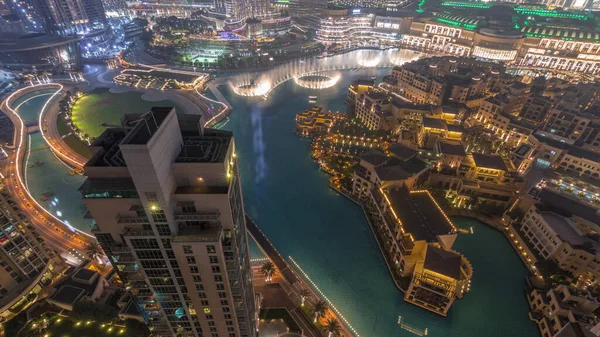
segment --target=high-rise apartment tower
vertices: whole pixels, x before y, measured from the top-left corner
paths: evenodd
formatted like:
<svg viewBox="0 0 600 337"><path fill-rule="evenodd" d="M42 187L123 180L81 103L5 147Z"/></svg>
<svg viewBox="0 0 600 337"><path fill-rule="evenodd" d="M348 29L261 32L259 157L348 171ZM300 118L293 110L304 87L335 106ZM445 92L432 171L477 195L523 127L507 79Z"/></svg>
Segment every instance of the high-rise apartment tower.
<svg viewBox="0 0 600 337"><path fill-rule="evenodd" d="M244 210L233 136L231 132L203 128L204 122L202 116L177 114L173 108L154 108L142 115L126 116L122 128L107 129L93 144L94 154L84 168L87 179L80 189L88 208L96 223L93 232L128 289L135 295L140 310L156 335L163 336L253 337L257 335L257 308L252 286Z"/></svg>

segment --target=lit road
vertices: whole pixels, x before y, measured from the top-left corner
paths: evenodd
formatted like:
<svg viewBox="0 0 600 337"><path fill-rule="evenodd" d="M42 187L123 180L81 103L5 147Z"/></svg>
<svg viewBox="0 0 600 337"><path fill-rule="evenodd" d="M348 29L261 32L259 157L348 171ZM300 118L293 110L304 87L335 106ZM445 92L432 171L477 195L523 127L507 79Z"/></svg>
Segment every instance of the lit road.
<svg viewBox="0 0 600 337"><path fill-rule="evenodd" d="M54 102L49 104L40 114L39 122L40 130L46 142L52 149L52 151L70 166L79 170L87 162L87 158L77 153L69 147L59 133L56 121L60 110L59 100L54 100ZM61 90L64 91L70 88L62 85Z"/></svg>
<svg viewBox="0 0 600 337"><path fill-rule="evenodd" d="M15 201L23 214L27 216L29 220L48 244L58 251L62 252L70 248L82 250L87 243L91 242L91 238L71 231L58 219L44 209L31 195L25 186L22 171L22 164L24 156L26 152L26 138L28 134L28 129L18 114L9 105L22 95L33 90L50 89L58 89L49 99L50 100L59 94L61 86L57 84L38 85L33 89L30 87L18 90L1 103L0 108L5 111L15 127L15 149L7 153L8 157L4 162L4 166L1 170L4 177L7 191L13 196ZM46 109L46 104L42 109Z"/></svg>

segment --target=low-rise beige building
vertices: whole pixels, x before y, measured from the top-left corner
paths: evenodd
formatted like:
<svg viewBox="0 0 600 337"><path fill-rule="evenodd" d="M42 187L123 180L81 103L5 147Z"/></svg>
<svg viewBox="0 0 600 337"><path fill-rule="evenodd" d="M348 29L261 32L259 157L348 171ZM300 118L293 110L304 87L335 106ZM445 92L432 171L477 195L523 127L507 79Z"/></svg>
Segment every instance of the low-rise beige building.
<svg viewBox="0 0 600 337"><path fill-rule="evenodd" d="M536 323L541 333L542 337L549 337L558 336L558 333L571 323L581 324L585 329L594 327L599 321L593 313L600 305L597 299L587 291L570 287L566 285L560 285L555 288L547 291L539 289L534 289L527 293L527 297L531 310L530 318ZM574 337L580 335L564 335Z"/></svg>
<svg viewBox="0 0 600 337"><path fill-rule="evenodd" d="M552 262L576 279L580 277L587 280L591 283L596 283L600 273L600 244L584 236L583 232L566 216L553 212L547 207L540 204L535 204L526 213L521 224L521 231L533 250L539 253L541 257Z"/></svg>

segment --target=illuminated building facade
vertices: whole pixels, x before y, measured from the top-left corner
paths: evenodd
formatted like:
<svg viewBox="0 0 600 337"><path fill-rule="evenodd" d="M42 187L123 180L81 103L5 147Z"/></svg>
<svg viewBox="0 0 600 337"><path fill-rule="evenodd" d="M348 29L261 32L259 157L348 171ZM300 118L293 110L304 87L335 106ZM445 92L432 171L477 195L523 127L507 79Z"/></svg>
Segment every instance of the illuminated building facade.
<svg viewBox="0 0 600 337"><path fill-rule="evenodd" d="M350 84L346 100L346 103L351 106L355 106L360 95L374 88L375 83L371 80L358 80Z"/></svg>
<svg viewBox="0 0 600 337"><path fill-rule="evenodd" d="M521 53L519 64L524 66L545 68L567 72L576 72L593 74L597 74L600 70L600 38L600 34L596 31L589 31L572 28L558 28L533 26L531 27L523 27L522 31L526 37Z"/></svg>
<svg viewBox="0 0 600 337"><path fill-rule="evenodd" d="M527 121L534 123L538 123L545 120L549 112L554 105L556 100L543 96L537 95L530 95L527 99L520 113L519 112L519 117Z"/></svg>
<svg viewBox="0 0 600 337"><path fill-rule="evenodd" d="M23 216L18 209L17 203L4 191L4 185L0 184L0 317L5 318L20 312L30 300L26 298L30 293L35 297L40 290L51 282L53 277L53 272L58 272L57 265L55 261L56 255L51 249L47 248L33 227L25 220L21 220Z"/></svg>
<svg viewBox="0 0 600 337"><path fill-rule="evenodd" d="M426 180L430 167L427 163L418 158L419 152L402 144L391 144L385 153L379 150L374 150L361 155L359 164L356 168L353 175L353 186L352 193L359 199L363 201L370 201L370 194L373 189L377 189L383 186L389 186L404 187L410 189L422 183Z"/></svg>
<svg viewBox="0 0 600 337"><path fill-rule="evenodd" d="M588 12L574 11L565 11L514 6L515 17L523 16L525 23L520 26L512 21L501 22L497 20L487 21L479 17L472 17L464 13L465 8L473 7L481 10L491 8L490 4L481 3L451 2L441 4L463 10L463 14L454 14L446 12L435 13L433 18L414 18L408 28L402 28L401 42L404 47L425 51L440 52L450 55L475 57L481 59L506 62L527 67L545 68L567 73L575 72L579 73L596 74L600 71L600 34L596 29L569 27L566 23L559 26L547 24L542 20L533 22L527 17L550 18L554 20L572 20L589 21L591 16Z"/></svg>
<svg viewBox="0 0 600 337"><path fill-rule="evenodd" d="M225 30L230 30L238 28L242 26L247 18L260 18L264 16L268 13L268 1L264 0L215 0L215 8L216 12L225 15Z"/></svg>
<svg viewBox="0 0 600 337"><path fill-rule="evenodd" d="M321 107L312 107L312 108L301 112L296 115L296 132L302 135L315 135L326 134L330 129L333 125L335 117L332 113L323 112Z"/></svg>
<svg viewBox="0 0 600 337"><path fill-rule="evenodd" d="M584 274L586 279L595 284L600 276L600 247L597 242L589 239L584 234L569 218L551 211L542 205L533 205L527 212L521 224L521 230L524 234L526 240L531 243L531 247L544 259L553 261L558 266L573 277L577 278Z"/></svg>
<svg viewBox="0 0 600 337"><path fill-rule="evenodd" d="M204 122L203 116L177 114L173 108L153 108L148 113L125 118L125 127L108 129L93 143L94 155L84 166L86 180L80 188L85 203L96 223L92 230L123 282L135 297L138 308L156 336L194 336L257 337L258 316L250 268L246 223L233 136L231 132L203 128Z"/></svg>
<svg viewBox="0 0 600 337"><path fill-rule="evenodd" d="M392 185L371 190L369 205L376 226L389 246L387 253L397 273L403 277L407 277L411 280L405 292L404 299L408 302L443 316L447 315L451 306L457 298L462 298L470 289L470 281L473 274L472 264L463 256L451 249L457 235L456 228L427 191L410 191L406 188Z"/></svg>
<svg viewBox="0 0 600 337"><path fill-rule="evenodd" d="M560 105L551 110L545 124L542 125L541 130L551 134L554 137L560 137L560 140L566 141L571 145L582 138L586 130L594 120L594 116L576 110Z"/></svg>
<svg viewBox="0 0 600 337"><path fill-rule="evenodd" d="M31 1L21 0L0 0L0 32L5 33L9 32L17 34L21 34L29 32L44 32L44 23L40 16L36 11L34 5Z"/></svg>
<svg viewBox="0 0 600 337"><path fill-rule="evenodd" d="M596 335L587 329L592 329L598 324L598 320L594 314L594 312L599 306L598 300L591 293L584 289L572 287L568 285L561 284L549 290L535 288L527 293L527 298L531 308L531 318L537 325L542 337L561 337L576 336L591 337Z"/></svg>
<svg viewBox="0 0 600 337"><path fill-rule="evenodd" d="M327 0L289 0L288 9L290 15L295 25L303 29L314 30L318 29L322 12L327 6Z"/></svg>
<svg viewBox="0 0 600 337"><path fill-rule="evenodd" d="M69 71L78 71L82 66L80 56L79 43L77 37L67 37L54 35L34 34L19 36L10 36L8 34L0 38L0 65L9 69L20 70L60 72Z"/></svg>
<svg viewBox="0 0 600 337"><path fill-rule="evenodd" d="M391 86L392 90L404 98L417 104L425 104L442 105L447 102L459 102L469 105L471 101L478 102L483 96L484 92L492 86L495 78L500 77L502 69L496 64L469 59L459 59L452 57L437 57L418 60L393 68L391 75L395 83Z"/></svg>
<svg viewBox="0 0 600 337"><path fill-rule="evenodd" d="M597 182L600 178L600 156L594 149L589 147L585 148L580 146L570 144L563 138L559 138L555 137L550 133L543 131L536 131L534 135L535 137L534 141L537 151L537 159L548 163L554 170L561 170L574 176L578 176L589 179Z"/></svg>
<svg viewBox="0 0 600 337"><path fill-rule="evenodd" d="M359 95L355 107L355 116L360 119L364 126L372 130L392 130L396 127L397 123L396 119L391 112L391 98L384 92L373 90L371 90Z"/></svg>
<svg viewBox="0 0 600 337"><path fill-rule="evenodd" d="M125 13L127 9L127 4L125 0L102 0L102 3L107 15L112 16L119 16Z"/></svg>
<svg viewBox="0 0 600 337"><path fill-rule="evenodd" d="M37 13L42 16L46 27L46 31L63 35L78 34L85 34L93 31L104 30L108 24L103 5L101 0L34 0L34 6Z"/></svg>
<svg viewBox="0 0 600 337"><path fill-rule="evenodd" d="M363 15L364 14L351 15L348 8L336 8L325 10L319 24L319 29L317 30L315 40L322 43L327 46L335 44L347 48L359 46L378 46L380 41L373 36L372 31L373 15L369 14Z"/></svg>

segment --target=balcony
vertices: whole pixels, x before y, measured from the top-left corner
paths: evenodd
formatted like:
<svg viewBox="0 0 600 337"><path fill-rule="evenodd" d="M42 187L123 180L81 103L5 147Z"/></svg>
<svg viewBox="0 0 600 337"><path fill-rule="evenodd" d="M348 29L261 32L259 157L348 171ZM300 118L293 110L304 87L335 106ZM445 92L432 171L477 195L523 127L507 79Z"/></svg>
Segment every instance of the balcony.
<svg viewBox="0 0 600 337"><path fill-rule="evenodd" d="M132 263L137 261L131 256L120 256L117 262L120 263Z"/></svg>
<svg viewBox="0 0 600 337"><path fill-rule="evenodd" d="M134 216L124 215L118 214L116 217L117 223L121 224L136 223L149 223L148 217L146 216Z"/></svg>
<svg viewBox="0 0 600 337"><path fill-rule="evenodd" d="M145 278L142 272L134 272L136 273L131 273L127 275L128 280L133 281L141 281L145 280Z"/></svg>
<svg viewBox="0 0 600 337"><path fill-rule="evenodd" d="M129 247L122 245L114 245L109 247L110 249L113 253L124 252L128 252L130 251Z"/></svg>
<svg viewBox="0 0 600 337"><path fill-rule="evenodd" d="M179 232L177 236L173 238L173 242L219 242L221 239L223 231L221 225L215 226L217 225L203 227L193 226L184 226L180 225Z"/></svg>
<svg viewBox="0 0 600 337"><path fill-rule="evenodd" d="M201 221L218 221L220 216L220 212L216 211L217 212L206 212L184 213L175 213L174 217L176 221L186 221L190 220Z"/></svg>
<svg viewBox="0 0 600 337"><path fill-rule="evenodd" d="M123 231L123 235L124 237L133 236L155 236L154 232L151 230L145 230L141 228L137 228L126 227Z"/></svg>

